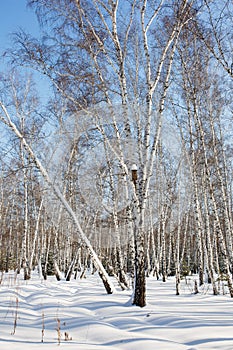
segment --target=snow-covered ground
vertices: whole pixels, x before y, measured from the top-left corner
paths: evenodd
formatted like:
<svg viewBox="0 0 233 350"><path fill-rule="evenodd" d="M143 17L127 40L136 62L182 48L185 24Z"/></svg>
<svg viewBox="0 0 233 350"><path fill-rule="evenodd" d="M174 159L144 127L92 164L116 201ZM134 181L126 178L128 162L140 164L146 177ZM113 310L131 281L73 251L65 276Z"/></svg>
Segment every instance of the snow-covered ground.
<svg viewBox="0 0 233 350"><path fill-rule="evenodd" d="M132 350L155 350L210 349L233 350L233 300L227 295L212 296L207 284L198 295L192 294L192 284L182 282L182 295L175 296L175 282L172 277L165 284L150 277L147 282L147 305L144 309L133 306L129 303L131 292L124 290L110 296L106 294L102 284L97 275L91 276L83 280L62 281L58 282L53 277L46 281L40 281L36 275L29 281L23 281L21 276L16 277L14 273L5 275L0 287L0 350L30 350L37 349L51 350L55 349L90 350L119 349Z"/></svg>

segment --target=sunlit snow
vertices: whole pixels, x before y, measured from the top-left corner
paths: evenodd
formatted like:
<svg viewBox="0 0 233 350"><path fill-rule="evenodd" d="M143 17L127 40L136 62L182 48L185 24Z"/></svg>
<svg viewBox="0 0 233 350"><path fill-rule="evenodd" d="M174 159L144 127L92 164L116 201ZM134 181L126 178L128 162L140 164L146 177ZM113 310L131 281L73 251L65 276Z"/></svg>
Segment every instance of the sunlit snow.
<svg viewBox="0 0 233 350"><path fill-rule="evenodd" d="M191 278L186 281L182 280L181 296L175 296L175 281L172 277L165 283L152 278L147 279L147 307L141 308L130 305L130 291L119 291L112 295L107 295L101 281L97 275L87 275L86 279L79 279L68 282L63 281L57 282L53 276L46 281L41 281L35 272L31 280L25 282L19 274L11 273L4 275L0 288L0 350L27 350L38 349L51 350L55 349L90 350L119 349L136 350L183 350L215 349L228 350L233 350L233 301L228 294L216 296L211 295L211 287L206 283L197 295L193 294L193 282Z"/></svg>

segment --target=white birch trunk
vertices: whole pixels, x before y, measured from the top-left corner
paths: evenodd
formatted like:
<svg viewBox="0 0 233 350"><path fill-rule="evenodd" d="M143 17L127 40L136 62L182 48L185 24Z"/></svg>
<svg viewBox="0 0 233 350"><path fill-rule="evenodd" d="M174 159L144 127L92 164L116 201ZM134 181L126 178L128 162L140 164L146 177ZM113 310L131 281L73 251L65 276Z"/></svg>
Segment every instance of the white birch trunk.
<svg viewBox="0 0 233 350"><path fill-rule="evenodd" d="M203 180L204 184L203 188L204 196L204 208L205 212L206 230L206 240L205 246L207 261L207 267L212 286L214 295L217 295L218 293L215 281L215 274L213 260L213 249L211 240L210 225L209 219L210 215L208 208L207 196L205 182L206 182L205 175L204 173L203 175Z"/></svg>
<svg viewBox="0 0 233 350"><path fill-rule="evenodd" d="M35 254L36 244L38 237L39 230L39 226L41 215L42 210L43 206L43 199L42 199L40 204L37 216L35 229L33 242L31 251L31 255L29 263L29 269L31 272L33 265L33 261Z"/></svg>
<svg viewBox="0 0 233 350"><path fill-rule="evenodd" d="M28 179L25 161L24 149L22 140L20 140L20 155L22 164L23 178L23 187L24 191L23 195L24 201L24 224L22 242L22 253L21 251L22 256L21 257L22 265L24 272L24 279L26 280L30 279L30 275L29 264L27 256L27 243L29 246L29 242L28 231L29 233L28 224Z"/></svg>

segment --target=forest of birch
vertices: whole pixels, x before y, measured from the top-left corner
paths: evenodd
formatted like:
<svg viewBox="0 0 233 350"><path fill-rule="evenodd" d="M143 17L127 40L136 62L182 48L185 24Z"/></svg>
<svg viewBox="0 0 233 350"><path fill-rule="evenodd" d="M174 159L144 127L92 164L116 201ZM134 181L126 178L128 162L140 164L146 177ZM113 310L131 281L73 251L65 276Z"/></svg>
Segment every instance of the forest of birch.
<svg viewBox="0 0 233 350"><path fill-rule="evenodd" d="M142 307L146 305L146 278L157 278L164 282L171 276L175 276L174 294L180 295L180 281L191 275L195 276L194 293L206 282L215 294L226 293L233 297L232 126L233 39L233 2L229 0L28 0L28 5L37 15L41 31L36 38L22 29L12 35L12 46L2 54L10 69L0 73L0 269L3 273L13 270L24 275L24 279L30 279L32 271L37 270L40 279L52 275L59 280L86 277L87 273L98 273L108 294L114 293L117 288L132 290L132 304Z"/></svg>

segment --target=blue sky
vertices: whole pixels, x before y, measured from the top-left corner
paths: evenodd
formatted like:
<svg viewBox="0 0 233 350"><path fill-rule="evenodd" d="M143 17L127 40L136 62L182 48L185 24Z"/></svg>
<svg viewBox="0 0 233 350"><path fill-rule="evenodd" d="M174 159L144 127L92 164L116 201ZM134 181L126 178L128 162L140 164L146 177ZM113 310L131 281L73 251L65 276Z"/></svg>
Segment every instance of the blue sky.
<svg viewBox="0 0 233 350"><path fill-rule="evenodd" d="M24 29L29 32L33 34L37 34L39 27L34 12L26 6L27 2L26 0L0 0L0 51L2 52L11 45L10 36L11 33L16 31L20 28Z"/></svg>
<svg viewBox="0 0 233 350"><path fill-rule="evenodd" d="M11 47L12 43L11 38L11 34L18 31L20 29L22 29L36 37L39 32L39 25L35 14L32 9L27 7L27 0L0 0L0 71L7 71L9 67L6 66L6 62L4 60L1 56L6 49ZM37 87L39 91L41 98L47 99L47 84L44 77L40 76L36 73L34 73L34 77L37 83Z"/></svg>

